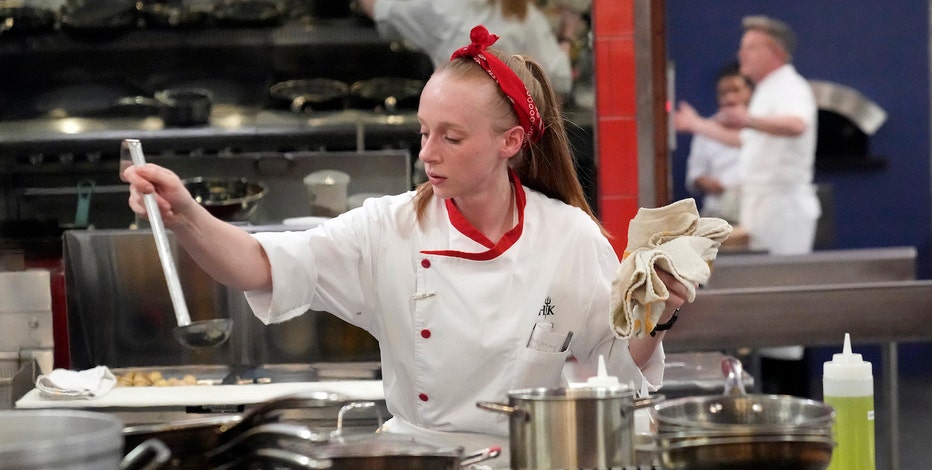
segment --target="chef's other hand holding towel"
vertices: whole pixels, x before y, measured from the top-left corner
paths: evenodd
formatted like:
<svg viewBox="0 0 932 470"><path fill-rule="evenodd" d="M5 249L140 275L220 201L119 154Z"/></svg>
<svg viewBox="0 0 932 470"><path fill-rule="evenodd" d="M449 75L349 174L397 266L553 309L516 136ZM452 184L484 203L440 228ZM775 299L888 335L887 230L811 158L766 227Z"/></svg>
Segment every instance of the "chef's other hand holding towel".
<svg viewBox="0 0 932 470"><path fill-rule="evenodd" d="M659 208L641 208L629 224L627 247L612 286L611 306L611 320L613 331L619 338L643 337L649 334L660 319L669 297L669 291L656 272L658 268L668 272L687 288L687 302L693 302L697 285L707 282L711 272L711 265L717 255L719 247L732 231L732 227L722 218L700 217L694 199L687 198Z"/></svg>
<svg viewBox="0 0 932 470"><path fill-rule="evenodd" d="M48 374L40 375L36 381L36 386L40 391L42 397L50 399L90 399L102 396L109 392L116 385L116 378L106 365L97 367L81 371L77 371L62 369L55 369Z"/></svg>

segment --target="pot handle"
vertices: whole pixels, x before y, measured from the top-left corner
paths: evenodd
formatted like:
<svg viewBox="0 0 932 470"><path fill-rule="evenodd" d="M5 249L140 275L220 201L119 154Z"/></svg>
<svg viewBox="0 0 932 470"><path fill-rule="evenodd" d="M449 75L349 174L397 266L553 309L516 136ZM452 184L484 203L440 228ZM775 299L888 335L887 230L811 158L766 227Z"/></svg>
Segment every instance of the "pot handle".
<svg viewBox="0 0 932 470"><path fill-rule="evenodd" d="M372 401L361 401L357 402L352 402L342 406L338 412L337 423L337 429L331 432L331 437L336 437L341 435L343 430L343 425L344 415L349 412L357 409L374 408L376 409L378 424L378 428L381 428L383 424L383 418L380 411L376 406L376 403Z"/></svg>
<svg viewBox="0 0 932 470"><path fill-rule="evenodd" d="M460 463L460 468L465 468L477 463L496 458L501 454L501 448L496 446L492 446L465 456Z"/></svg>
<svg viewBox="0 0 932 470"><path fill-rule="evenodd" d="M663 395L653 395L653 396L635 399L633 403L635 409L639 409L651 407L660 402L665 400L667 398Z"/></svg>
<svg viewBox="0 0 932 470"><path fill-rule="evenodd" d="M476 403L477 407L488 411L499 412L514 416L525 421L530 421L530 416L528 412L520 407L507 405L507 404L492 402L481 401Z"/></svg>
<svg viewBox="0 0 932 470"><path fill-rule="evenodd" d="M156 438L151 438L144 441L138 445L123 458L120 464L120 470L154 470L162 467L171 457L171 451L162 441Z"/></svg>
<svg viewBox="0 0 932 470"><path fill-rule="evenodd" d="M255 443L267 440L282 440L287 439L314 444L326 443L330 440L327 435L318 433L301 424L289 422L270 422L251 427L220 446L206 453L209 458L224 455L233 455L244 447L256 447Z"/></svg>
<svg viewBox="0 0 932 470"><path fill-rule="evenodd" d="M332 461L328 459L315 459L302 454L276 448L259 448L253 454L252 459L259 462L280 463L287 464L289 469L293 466L297 468L317 470L322 469L328 469L332 467Z"/></svg>

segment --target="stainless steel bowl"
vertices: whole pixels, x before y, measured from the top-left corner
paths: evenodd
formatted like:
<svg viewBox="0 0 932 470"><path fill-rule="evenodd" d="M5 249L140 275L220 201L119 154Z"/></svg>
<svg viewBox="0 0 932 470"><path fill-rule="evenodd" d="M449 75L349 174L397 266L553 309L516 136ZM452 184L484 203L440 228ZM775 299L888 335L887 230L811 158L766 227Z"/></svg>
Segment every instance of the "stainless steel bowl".
<svg viewBox="0 0 932 470"><path fill-rule="evenodd" d="M655 405L654 410L659 432L679 432L689 430L726 430L730 432L748 432L752 433L793 431L802 428L830 429L834 419L834 411L832 407L824 403L797 397L778 395L755 395L708 396L687 397L665 401Z"/></svg>
<svg viewBox="0 0 932 470"><path fill-rule="evenodd" d="M182 180L185 186L199 204L206 208L211 214L225 221L243 222L248 220L255 212L267 189L264 183L243 178L201 177Z"/></svg>
<svg viewBox="0 0 932 470"><path fill-rule="evenodd" d="M768 469L789 470L824 470L829 464L834 446L831 427L834 421L834 410L824 403L796 397L776 395L730 395L685 397L657 403L653 409L657 430L655 451L663 469L719 470Z"/></svg>

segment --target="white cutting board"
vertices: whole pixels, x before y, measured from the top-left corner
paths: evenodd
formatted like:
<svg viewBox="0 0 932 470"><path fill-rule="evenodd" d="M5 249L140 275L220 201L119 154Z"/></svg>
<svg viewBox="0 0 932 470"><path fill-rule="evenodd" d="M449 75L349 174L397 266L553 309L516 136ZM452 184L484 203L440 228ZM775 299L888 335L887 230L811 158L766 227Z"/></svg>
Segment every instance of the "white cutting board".
<svg viewBox="0 0 932 470"><path fill-rule="evenodd" d="M285 395L302 392L324 391L338 394L349 400L361 400L372 401L385 399L381 380L349 380L347 381L335 381L226 385L206 385L155 387L116 387L104 396L91 399L48 399L41 396L38 389L31 390L15 403L17 409L55 408L133 408L220 405L246 405L264 402Z"/></svg>

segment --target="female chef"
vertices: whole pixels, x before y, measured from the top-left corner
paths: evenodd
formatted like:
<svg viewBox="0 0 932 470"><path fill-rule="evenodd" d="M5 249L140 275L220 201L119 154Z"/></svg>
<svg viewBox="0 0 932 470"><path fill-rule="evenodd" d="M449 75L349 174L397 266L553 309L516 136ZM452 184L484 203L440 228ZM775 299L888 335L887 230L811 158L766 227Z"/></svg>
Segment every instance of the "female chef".
<svg viewBox="0 0 932 470"><path fill-rule="evenodd" d="M646 380L654 389L661 383L664 358L659 335L625 341L614 337L610 329L610 289L619 261L582 195L554 92L539 65L520 56L505 56L487 48L498 38L479 25L471 34L472 44L458 50L428 81L422 93L418 114L421 138L420 154L429 181L409 193L367 200L364 205L305 232L250 233L214 218L192 199L174 172L153 164L126 170L124 176L131 185L130 207L144 217L143 193L155 193L167 226L196 261L218 281L244 291L256 316L266 323L286 321L311 309L333 314L370 332L379 341L386 404L393 417L383 430L415 435L426 441L475 448L497 445L507 450L507 416L476 408L477 401L505 401L508 389L561 386L561 370L570 355L594 370L600 354L605 356L610 372L625 382ZM685 299L685 288L668 275L665 282L673 294L661 321L666 321Z"/></svg>

